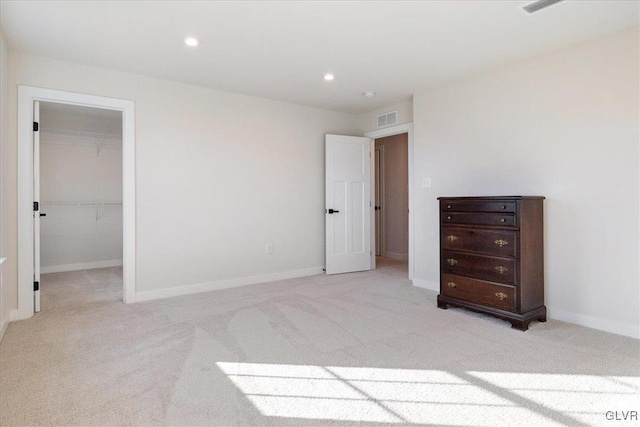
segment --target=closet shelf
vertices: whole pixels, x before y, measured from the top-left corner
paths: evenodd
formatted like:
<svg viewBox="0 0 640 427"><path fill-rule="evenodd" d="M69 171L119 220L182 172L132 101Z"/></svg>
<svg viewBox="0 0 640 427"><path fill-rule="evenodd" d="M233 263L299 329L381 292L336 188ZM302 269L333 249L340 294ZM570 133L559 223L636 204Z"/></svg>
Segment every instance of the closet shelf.
<svg viewBox="0 0 640 427"><path fill-rule="evenodd" d="M122 202L41 202L41 206L55 207L56 206L122 206Z"/></svg>
<svg viewBox="0 0 640 427"><path fill-rule="evenodd" d="M82 145L95 146L97 156L99 154L102 148L122 148L122 135L117 135L75 131L51 130L41 129L41 134L46 135L70 137L71 139L60 140L60 138L41 138L41 144L66 145Z"/></svg>
<svg viewBox="0 0 640 427"><path fill-rule="evenodd" d="M101 217L101 208L105 206L123 206L122 202L108 202L103 202L41 202L41 207L71 206L72 207L80 206L85 207L92 207L95 211L95 221L98 222Z"/></svg>
<svg viewBox="0 0 640 427"><path fill-rule="evenodd" d="M122 141L122 136L120 135L107 134L87 132L75 131L66 131L49 129L49 130L43 129L40 131L44 134L56 135L81 137L114 140Z"/></svg>

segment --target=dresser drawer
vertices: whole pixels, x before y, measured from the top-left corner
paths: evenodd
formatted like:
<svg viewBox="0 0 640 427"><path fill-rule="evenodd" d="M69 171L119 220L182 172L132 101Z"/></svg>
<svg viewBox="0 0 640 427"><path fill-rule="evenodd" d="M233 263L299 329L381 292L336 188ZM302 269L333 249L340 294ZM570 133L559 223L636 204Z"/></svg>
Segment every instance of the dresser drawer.
<svg viewBox="0 0 640 427"><path fill-rule="evenodd" d="M441 248L448 250L457 250L479 252L502 256L516 256L517 242L517 231L476 229L447 227L443 226L441 230Z"/></svg>
<svg viewBox="0 0 640 427"><path fill-rule="evenodd" d="M514 312L516 311L516 292L515 287L496 284L454 275L442 274L441 293L447 296L504 310Z"/></svg>
<svg viewBox="0 0 640 427"><path fill-rule="evenodd" d="M467 254L458 252L443 251L441 259L441 271L445 273L453 274L501 283L512 284L516 284L516 260L509 258L502 258L478 255Z"/></svg>
<svg viewBox="0 0 640 427"><path fill-rule="evenodd" d="M516 213L516 203L513 201L468 201L443 201L441 204L441 208L443 212L495 212Z"/></svg>
<svg viewBox="0 0 640 427"><path fill-rule="evenodd" d="M484 213L447 212L443 212L441 218L443 224L457 224L503 226L516 226L516 216L512 214Z"/></svg>

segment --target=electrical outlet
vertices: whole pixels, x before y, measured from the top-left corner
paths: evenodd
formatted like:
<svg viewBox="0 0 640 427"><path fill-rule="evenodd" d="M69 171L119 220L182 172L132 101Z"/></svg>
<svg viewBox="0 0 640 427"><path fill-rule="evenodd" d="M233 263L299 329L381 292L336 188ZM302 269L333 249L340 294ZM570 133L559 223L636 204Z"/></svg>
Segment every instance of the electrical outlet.
<svg viewBox="0 0 640 427"><path fill-rule="evenodd" d="M266 254L273 254L273 245L271 244L267 244L266 247Z"/></svg>
<svg viewBox="0 0 640 427"><path fill-rule="evenodd" d="M422 178L422 188L431 188L432 184L431 183L431 178Z"/></svg>

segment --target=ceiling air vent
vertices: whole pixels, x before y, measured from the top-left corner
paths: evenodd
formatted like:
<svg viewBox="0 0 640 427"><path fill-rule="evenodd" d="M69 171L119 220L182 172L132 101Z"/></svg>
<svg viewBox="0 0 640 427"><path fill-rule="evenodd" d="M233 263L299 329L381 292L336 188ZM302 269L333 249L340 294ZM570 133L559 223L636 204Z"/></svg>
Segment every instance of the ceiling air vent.
<svg viewBox="0 0 640 427"><path fill-rule="evenodd" d="M398 112L395 111L391 112L380 115L377 116L377 124L378 128L397 124L397 113Z"/></svg>

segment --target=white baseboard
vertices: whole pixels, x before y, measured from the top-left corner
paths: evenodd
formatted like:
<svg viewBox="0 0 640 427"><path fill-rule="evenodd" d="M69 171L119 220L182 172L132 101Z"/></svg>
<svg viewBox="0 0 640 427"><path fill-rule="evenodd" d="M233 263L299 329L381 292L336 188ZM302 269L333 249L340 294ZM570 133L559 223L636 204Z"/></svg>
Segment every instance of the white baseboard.
<svg viewBox="0 0 640 427"><path fill-rule="evenodd" d="M0 320L0 341L2 340L8 327L10 322L17 320L18 320L18 311L16 310L10 310L9 313L8 319L4 319Z"/></svg>
<svg viewBox="0 0 640 427"><path fill-rule="evenodd" d="M41 273L51 273L60 272L75 271L92 269L101 268L118 267L123 265L123 260L112 260L83 263L63 265L49 266L41 266Z"/></svg>
<svg viewBox="0 0 640 427"><path fill-rule="evenodd" d="M0 325L0 341L2 340L4 336L8 326L10 322L7 320L8 321L1 322Z"/></svg>
<svg viewBox="0 0 640 427"><path fill-rule="evenodd" d="M412 280L413 286L433 291L439 292L440 288L440 286L438 282L420 279L414 279Z"/></svg>
<svg viewBox="0 0 640 427"><path fill-rule="evenodd" d="M382 257L393 259L393 260L406 261L408 260L408 254L393 253L393 252L382 251L382 254L381 252Z"/></svg>
<svg viewBox="0 0 640 427"><path fill-rule="evenodd" d="M640 325L625 324L601 318L600 318L578 314L550 307L547 307L547 314L549 318L563 321L594 329L634 338L640 339Z"/></svg>
<svg viewBox="0 0 640 427"><path fill-rule="evenodd" d="M179 296L225 289L249 285L310 276L321 274L323 273L323 266L313 268L261 275L244 277L205 283L189 285L136 293L133 302L139 302L171 297Z"/></svg>

